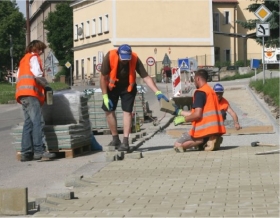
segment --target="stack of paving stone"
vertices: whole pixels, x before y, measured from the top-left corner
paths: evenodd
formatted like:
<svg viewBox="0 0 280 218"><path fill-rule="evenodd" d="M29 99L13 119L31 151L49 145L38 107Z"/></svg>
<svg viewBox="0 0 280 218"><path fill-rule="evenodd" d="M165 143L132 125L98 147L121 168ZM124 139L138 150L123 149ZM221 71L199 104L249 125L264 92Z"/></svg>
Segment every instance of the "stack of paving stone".
<svg viewBox="0 0 280 218"><path fill-rule="evenodd" d="M92 134L91 129L91 125L89 119L88 106L87 104L88 98L84 96L82 92L75 91L71 90L65 90L63 91L55 92L53 96L53 105L44 105L42 109L45 125L43 129L45 136L45 143L49 151L68 149L72 149L85 146L90 146ZM12 129L12 134L15 139L15 144L16 150L20 150L21 136L22 135L23 123L22 123Z"/></svg>
<svg viewBox="0 0 280 218"><path fill-rule="evenodd" d="M97 130L102 129L109 129L106 118L106 116L102 108L103 101L101 89L94 89L89 97L88 103L89 111L89 118L92 125L92 128ZM132 111L137 113L137 117L141 120L144 121L144 105L145 107L144 88L141 86L137 86L138 90L134 105L134 111ZM120 100L119 98L119 102L115 112L116 113L117 123L117 127L119 128L123 128L123 112L121 106Z"/></svg>

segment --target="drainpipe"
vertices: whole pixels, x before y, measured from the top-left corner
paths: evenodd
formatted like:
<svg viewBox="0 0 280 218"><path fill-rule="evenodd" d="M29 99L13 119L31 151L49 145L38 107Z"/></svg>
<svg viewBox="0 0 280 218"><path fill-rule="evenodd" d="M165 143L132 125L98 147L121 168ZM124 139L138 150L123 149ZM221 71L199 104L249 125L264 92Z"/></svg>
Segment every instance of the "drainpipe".
<svg viewBox="0 0 280 218"><path fill-rule="evenodd" d="M236 17L237 9L237 5L235 5L234 10L234 67L236 64Z"/></svg>
<svg viewBox="0 0 280 218"><path fill-rule="evenodd" d="M26 0L26 44L27 46L30 42L30 29L29 14L29 0Z"/></svg>

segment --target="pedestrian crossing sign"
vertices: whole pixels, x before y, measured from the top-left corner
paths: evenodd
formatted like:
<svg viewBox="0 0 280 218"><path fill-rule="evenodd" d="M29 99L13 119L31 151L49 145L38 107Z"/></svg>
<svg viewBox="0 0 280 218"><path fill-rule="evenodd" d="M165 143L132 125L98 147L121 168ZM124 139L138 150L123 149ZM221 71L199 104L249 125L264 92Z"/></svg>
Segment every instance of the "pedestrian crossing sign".
<svg viewBox="0 0 280 218"><path fill-rule="evenodd" d="M183 58L185 59L178 59L178 67L179 67L181 71L185 71L189 70L189 59L187 58Z"/></svg>

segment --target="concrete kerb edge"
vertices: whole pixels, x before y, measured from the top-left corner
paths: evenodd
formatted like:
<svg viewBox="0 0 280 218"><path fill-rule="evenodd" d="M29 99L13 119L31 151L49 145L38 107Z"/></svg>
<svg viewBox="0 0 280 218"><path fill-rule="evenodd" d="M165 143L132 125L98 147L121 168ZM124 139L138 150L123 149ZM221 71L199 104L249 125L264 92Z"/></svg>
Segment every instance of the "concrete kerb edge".
<svg viewBox="0 0 280 218"><path fill-rule="evenodd" d="M276 119L272 116L270 111L261 103L259 98L255 95L257 94L253 92L249 86L250 85L246 85L246 87L249 92L255 101L260 107L267 116L271 122L274 128L275 133L279 135L279 126L276 121Z"/></svg>
<svg viewBox="0 0 280 218"><path fill-rule="evenodd" d="M174 117L171 117L165 124L161 126L151 134L145 137L144 140L139 140L138 144L136 140L136 144L133 145L132 153L134 151L135 151L145 143L143 142L145 142L150 139L156 134L160 131L161 131L167 127L168 127L171 122L173 121Z"/></svg>

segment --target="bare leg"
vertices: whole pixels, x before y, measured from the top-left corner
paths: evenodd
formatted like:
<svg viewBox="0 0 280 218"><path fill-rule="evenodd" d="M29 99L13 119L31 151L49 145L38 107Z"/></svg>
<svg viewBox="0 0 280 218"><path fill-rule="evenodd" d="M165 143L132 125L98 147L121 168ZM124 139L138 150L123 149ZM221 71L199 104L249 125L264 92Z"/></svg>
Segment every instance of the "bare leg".
<svg viewBox="0 0 280 218"><path fill-rule="evenodd" d="M177 140L174 144L174 147L182 147L184 149L188 149L194 147L196 147L203 143L203 139L191 139L193 140L186 141L182 143L177 142Z"/></svg>
<svg viewBox="0 0 280 218"><path fill-rule="evenodd" d="M131 117L132 119L132 113L123 111L123 135L124 137L128 137L130 132L131 126L131 121L132 123Z"/></svg>
<svg viewBox="0 0 280 218"><path fill-rule="evenodd" d="M117 127L117 123L116 116L114 111L110 111L112 112L106 112L105 111L107 120L109 127L109 128L113 136L118 135Z"/></svg>

